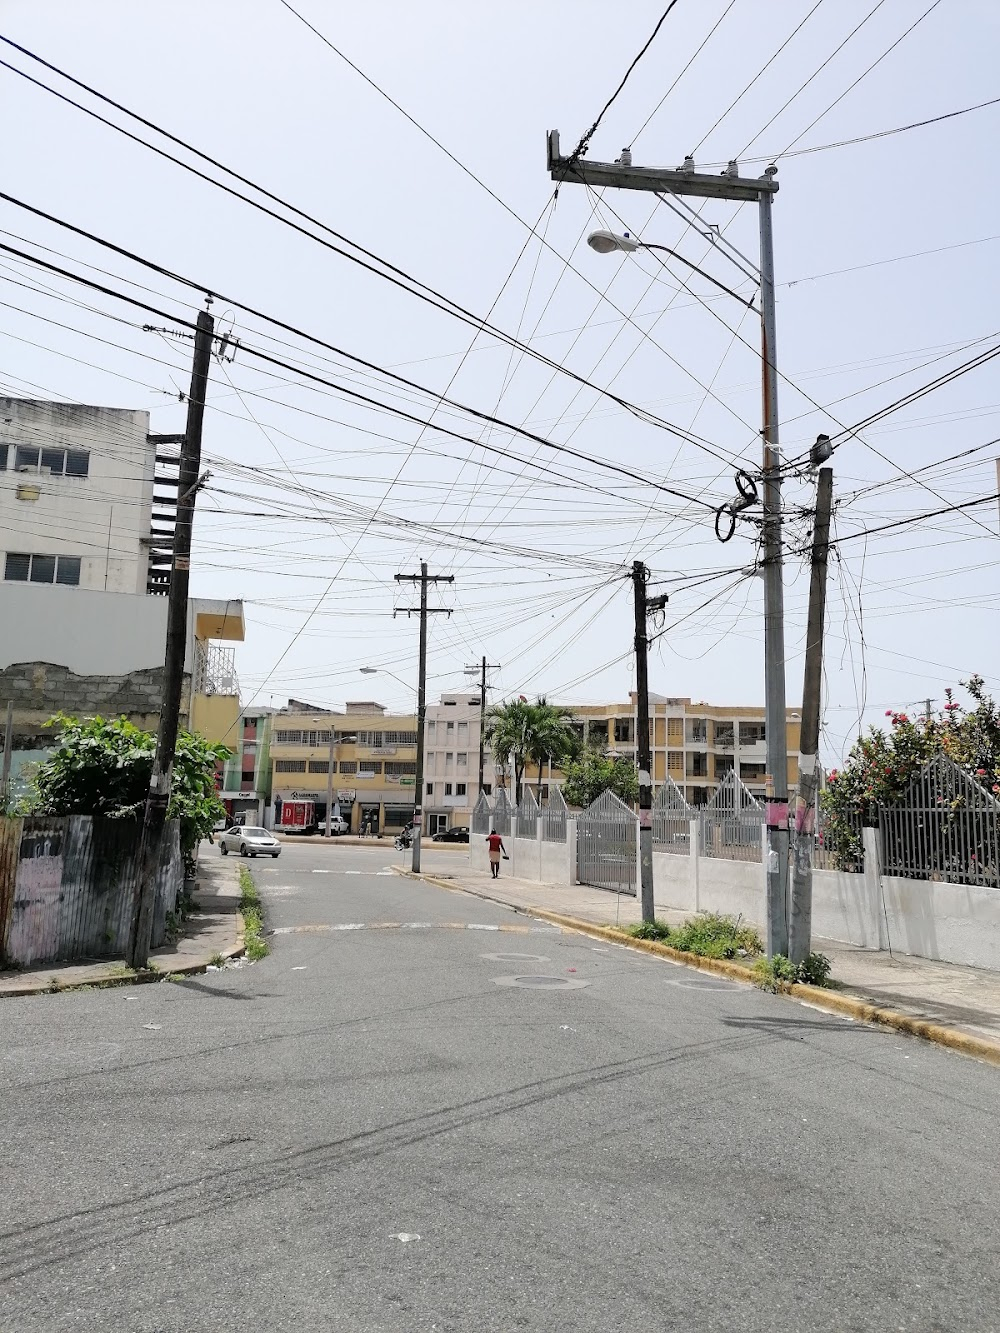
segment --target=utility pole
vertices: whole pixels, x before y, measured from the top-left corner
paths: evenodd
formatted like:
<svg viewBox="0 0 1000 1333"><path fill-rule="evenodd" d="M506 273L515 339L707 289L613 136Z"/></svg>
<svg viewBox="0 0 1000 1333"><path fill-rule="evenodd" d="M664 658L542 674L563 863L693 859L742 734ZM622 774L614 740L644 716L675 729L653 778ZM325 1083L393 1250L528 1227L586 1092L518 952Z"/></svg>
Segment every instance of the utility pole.
<svg viewBox="0 0 1000 1333"><path fill-rule="evenodd" d="M651 599L647 597L648 570L640 559L633 562L632 575L634 596L637 709L636 735L639 791L639 838L641 905L643 922L654 921L654 895L652 849L652 808L653 800L652 767L648 688L648 616L652 611L662 609L668 600L665 594Z"/></svg>
<svg viewBox="0 0 1000 1333"><path fill-rule="evenodd" d="M171 775L176 745L186 649L191 546L194 510L200 475L202 429L215 322L208 310L198 312L185 433L179 461L178 498L168 601L163 690L155 754L145 808L140 850L140 880L132 919L127 960L131 968L145 968L150 949L162 838L171 791Z"/></svg>
<svg viewBox="0 0 1000 1333"><path fill-rule="evenodd" d="M329 748L327 794L327 807L325 836L332 837L332 817L335 759L336 733L331 718L331 732Z"/></svg>
<svg viewBox="0 0 1000 1333"><path fill-rule="evenodd" d="M9 787L12 762L13 727L13 700L9 700L7 704L2 765L0 772L0 803L5 803L9 797Z"/></svg>
<svg viewBox="0 0 1000 1333"><path fill-rule="evenodd" d="M486 681L486 674L489 669L500 669L500 664L489 664L484 654L479 665L466 665L465 669L466 675L481 672L480 727L479 744L478 785L477 802L483 791L484 777L485 749Z"/></svg>
<svg viewBox="0 0 1000 1333"><path fill-rule="evenodd" d="M414 873L420 872L421 837L422 833L422 812L424 785L424 739L426 704L426 676L427 620L429 614L442 613L450 616L451 612L448 608L429 608L427 602L428 583L454 583L454 576L428 575L426 562L421 562L420 573L408 575L399 574L395 575L396 582L420 583L420 593L419 673L418 682L417 749L411 868ZM407 611L408 616L414 612L410 607Z"/></svg>
<svg viewBox="0 0 1000 1333"><path fill-rule="evenodd" d="M734 161L720 175L698 174L690 157L680 169L633 167L629 150L615 163L590 162L579 156L560 157L558 131L550 131L547 143L547 167L553 181L742 202L756 202L759 212L761 324L762 328L763 466L763 520L765 603L765 690L767 761L772 784L766 808L768 851L766 871L767 893L767 954L788 953L788 800L781 524L780 455L778 443L777 360L771 200L778 189L775 166L769 166L760 178L742 178Z"/></svg>
<svg viewBox="0 0 1000 1333"><path fill-rule="evenodd" d="M811 950L812 863L818 776L817 772L826 591L833 475L832 468L822 468L819 473L816 514L814 522L800 741L799 772L794 821L794 853L792 868L789 929L789 958L794 963L804 962Z"/></svg>

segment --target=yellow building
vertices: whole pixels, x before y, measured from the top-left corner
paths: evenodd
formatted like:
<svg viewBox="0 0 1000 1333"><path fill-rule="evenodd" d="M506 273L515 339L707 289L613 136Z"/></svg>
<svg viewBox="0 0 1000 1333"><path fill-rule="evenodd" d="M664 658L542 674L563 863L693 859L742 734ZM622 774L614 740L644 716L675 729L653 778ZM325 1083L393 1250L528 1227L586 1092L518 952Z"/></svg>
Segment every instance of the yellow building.
<svg viewBox="0 0 1000 1333"><path fill-rule="evenodd" d="M668 776L675 782L690 805L705 805L729 771L734 770L754 795L763 798L767 781L765 714L763 707L721 705L650 695L650 732L654 788L662 785ZM636 752L636 698L634 692L629 703L573 706L573 723L582 742L600 744L606 751L634 759ZM800 712L788 709L786 716L789 788L797 784ZM551 766L542 766L542 792L545 797L550 782L560 785L562 774ZM532 765L525 777L537 792L538 768Z"/></svg>
<svg viewBox="0 0 1000 1333"><path fill-rule="evenodd" d="M221 647L221 642L242 642L246 636L242 601L192 599L189 606L188 670L190 674L189 699L187 723L189 729L211 742L223 743L235 750L239 743L240 696L235 667L235 649Z"/></svg>
<svg viewBox="0 0 1000 1333"><path fill-rule="evenodd" d="M417 736L415 715L389 715L383 706L371 701L349 702L343 713L319 710L285 709L271 718L270 754L272 769L271 794L275 827L288 825L285 808L307 800L313 802L316 820L325 822L330 798L356 834L371 826L379 833L399 830L412 819L414 808Z"/></svg>

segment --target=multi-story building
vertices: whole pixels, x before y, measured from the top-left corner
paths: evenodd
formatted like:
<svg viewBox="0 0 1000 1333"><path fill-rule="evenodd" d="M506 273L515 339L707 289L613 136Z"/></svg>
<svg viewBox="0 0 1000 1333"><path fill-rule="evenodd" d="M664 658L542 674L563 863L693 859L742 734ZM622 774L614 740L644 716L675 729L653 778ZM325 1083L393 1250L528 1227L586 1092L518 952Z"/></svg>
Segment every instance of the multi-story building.
<svg viewBox="0 0 1000 1333"><path fill-rule="evenodd" d="M298 707L281 711L272 716L269 747L272 766L271 793L275 826L281 827L284 803L312 801L317 821L326 821L330 795L334 809L350 822L352 833L373 827L380 833L400 829L412 819L414 810L417 730L414 715L388 715L384 706L372 701L347 702L344 713L320 710L305 712Z"/></svg>
<svg viewBox="0 0 1000 1333"><path fill-rule="evenodd" d="M271 800L271 766L270 749L271 719L274 710L256 706L251 710L246 710L240 714L232 737L226 742L233 754L222 770L219 793L231 821L241 816L246 824L264 825Z"/></svg>
<svg viewBox="0 0 1000 1333"><path fill-rule="evenodd" d="M43 726L52 713L124 715L146 728L156 729L161 695L171 554L177 501L179 437L149 435L148 413L0 397L0 599L0 707L13 701L16 750L39 750L52 735ZM245 635L242 602L191 600L181 722L212 740L232 742L240 706L232 651L218 641L241 641Z"/></svg>
<svg viewBox="0 0 1000 1333"><path fill-rule="evenodd" d="M452 826L468 824L479 795L479 753L481 726L481 694L477 692L442 694L439 705L429 705L425 711L424 791L423 800L425 827L429 836ZM485 746L483 790L489 797L497 781L492 755Z"/></svg>

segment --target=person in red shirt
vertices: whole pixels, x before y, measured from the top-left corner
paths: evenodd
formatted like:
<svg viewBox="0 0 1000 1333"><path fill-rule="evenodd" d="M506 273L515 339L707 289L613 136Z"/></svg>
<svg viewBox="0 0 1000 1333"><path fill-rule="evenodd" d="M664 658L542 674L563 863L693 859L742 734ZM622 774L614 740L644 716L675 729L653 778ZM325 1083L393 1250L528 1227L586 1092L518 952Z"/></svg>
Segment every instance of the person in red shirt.
<svg viewBox="0 0 1000 1333"><path fill-rule="evenodd" d="M500 862L502 853L504 859L508 859L501 836L492 828L487 838L492 875L494 879L499 877Z"/></svg>

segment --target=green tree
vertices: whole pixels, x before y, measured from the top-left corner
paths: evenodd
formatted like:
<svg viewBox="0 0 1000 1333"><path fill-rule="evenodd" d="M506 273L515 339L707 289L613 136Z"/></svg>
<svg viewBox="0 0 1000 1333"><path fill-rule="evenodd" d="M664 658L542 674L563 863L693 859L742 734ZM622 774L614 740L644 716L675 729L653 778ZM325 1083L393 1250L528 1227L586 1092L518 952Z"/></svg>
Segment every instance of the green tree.
<svg viewBox="0 0 1000 1333"><path fill-rule="evenodd" d="M634 763L625 757L608 755L599 749L589 749L576 759L566 763L564 770L565 775L562 787L562 793L568 804L586 808L604 792L610 790L628 805L635 805L638 799L638 775Z"/></svg>
<svg viewBox="0 0 1000 1333"><path fill-rule="evenodd" d="M80 814L141 821L156 747L156 738L123 718L82 720L59 713L48 724L59 729L56 752L35 773L31 812L56 816ZM189 861L198 842L210 833L216 821L225 816L225 809L217 794L215 780L217 761L228 759L230 753L223 745L213 744L192 733L180 731L177 741L168 818L179 818L182 850Z"/></svg>
<svg viewBox="0 0 1000 1333"><path fill-rule="evenodd" d="M825 841L842 867L849 868L860 850L859 825L877 826L879 807L900 800L915 775L932 757L943 753L995 796L1000 798L1000 713L994 700L986 693L983 677L975 676L962 683L976 706L969 710L954 700L954 690L947 689L945 706L936 716L912 718L903 711L888 710L889 731L873 727L854 744L842 769L831 770L821 797Z"/></svg>
<svg viewBox="0 0 1000 1333"><path fill-rule="evenodd" d="M544 698L539 698L533 705L521 698L492 708L487 715L486 738L497 766L513 764L516 802L521 800L523 775L527 761L542 764L549 757L557 764L574 751L577 739L570 722L570 710L548 704ZM539 794L541 782L541 771L539 767Z"/></svg>

